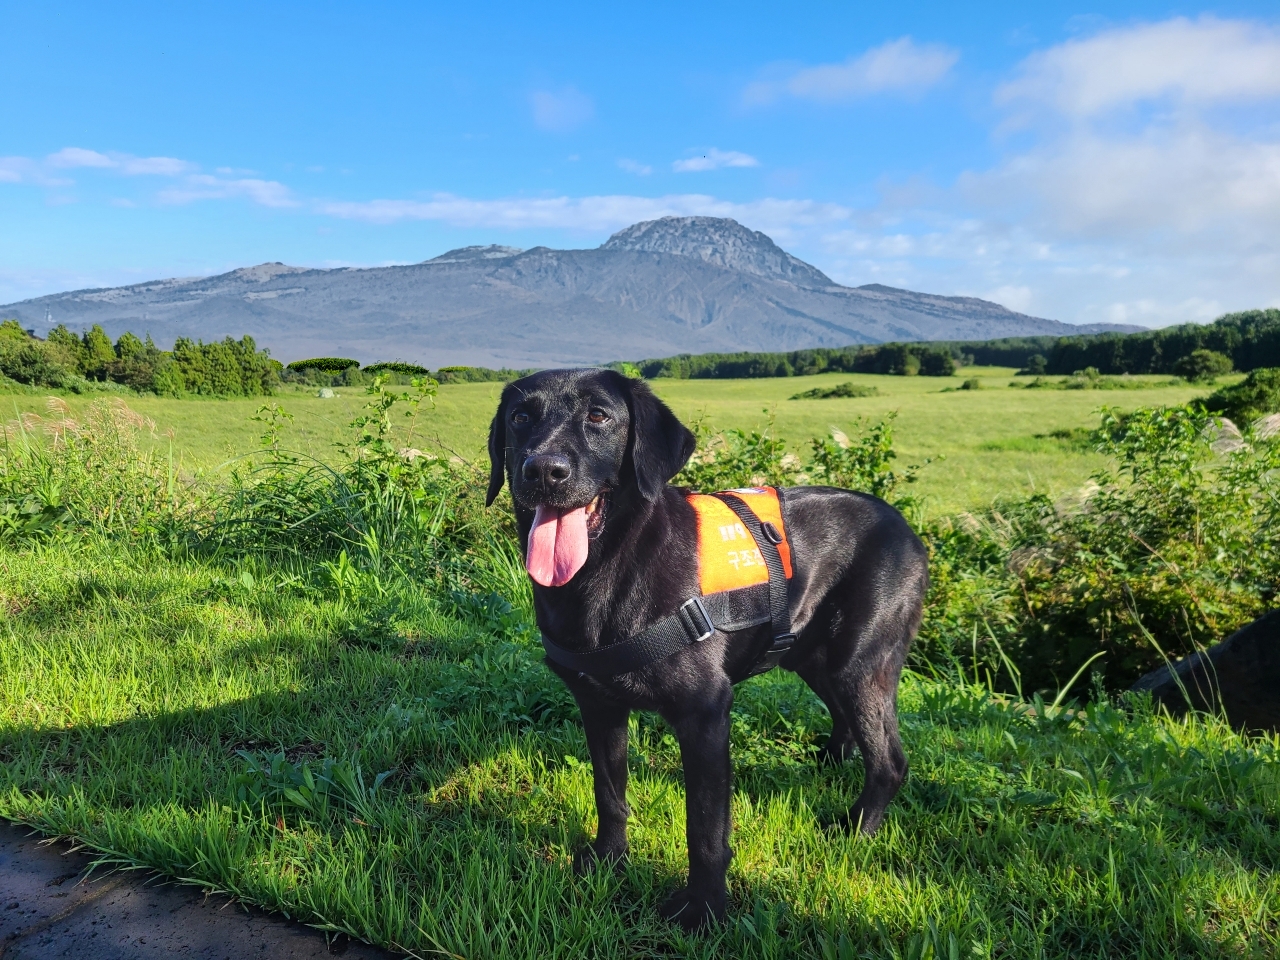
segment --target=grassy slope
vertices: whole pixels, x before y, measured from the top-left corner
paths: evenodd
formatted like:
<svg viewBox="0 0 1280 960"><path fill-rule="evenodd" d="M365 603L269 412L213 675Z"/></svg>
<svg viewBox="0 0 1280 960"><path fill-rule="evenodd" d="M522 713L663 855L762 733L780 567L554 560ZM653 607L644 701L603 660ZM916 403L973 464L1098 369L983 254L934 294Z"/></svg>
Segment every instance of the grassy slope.
<svg viewBox="0 0 1280 960"><path fill-rule="evenodd" d="M826 434L833 425L849 431L859 416L877 419L897 410L896 442L904 464L944 454L945 459L924 471L919 487L932 512L947 512L987 505L996 495L1043 491L1056 494L1080 485L1101 462L1094 455L1034 435L1096 425L1096 409L1105 403L1125 408L1182 402L1207 391L1190 385L1119 391L1010 390L1011 370L1000 368L968 368L962 377L946 379L834 374L815 377L725 381L654 381L654 387L686 421L703 415L717 428L764 426L773 411L779 433L804 452L809 437ZM149 396L129 399L130 406L155 420L161 432L172 430L175 447L187 467L207 469L254 448L260 425L249 421L261 400L174 401ZM442 386L430 432L467 458L483 457L488 425L502 387L498 383ZM284 393L276 400L296 417L286 442L294 448L327 457L365 400L358 389L340 389L338 400L321 400L308 393ZM849 380L878 387L881 397L791 402L788 397L818 385L831 385ZM44 413L44 399L36 396L5 397L18 409ZM980 391L939 392L975 375L985 383ZM74 411L89 401L71 396L66 401ZM1169 378L1138 378L1165 384Z"/></svg>
<svg viewBox="0 0 1280 960"><path fill-rule="evenodd" d="M908 678L901 697L912 778L874 840L824 831L819 823L846 808L860 787L860 765L819 770L808 756L829 725L820 705L792 676L776 673L740 686L734 728L736 774L732 920L716 932L690 940L656 919L655 906L684 871L682 792L673 740L651 717L635 724L632 742L633 861L623 877L572 878L569 853L594 827L584 740L563 690L539 664L528 635L495 642L493 619L452 617L412 588L393 588L377 609L275 572L146 559L116 546L88 542L0 556L0 814L85 840L92 846L381 943L470 957L696 956L789 957L921 956L926 939L944 956L1061 957L1275 956L1280 949L1280 742L1242 739L1212 721L1180 723L1100 707L1084 719L1038 720L975 689ZM236 751L280 750L298 762L323 756L358 761L368 784L379 770L395 771L371 800L352 794L324 814L284 800L259 809L235 797L246 764Z"/></svg>

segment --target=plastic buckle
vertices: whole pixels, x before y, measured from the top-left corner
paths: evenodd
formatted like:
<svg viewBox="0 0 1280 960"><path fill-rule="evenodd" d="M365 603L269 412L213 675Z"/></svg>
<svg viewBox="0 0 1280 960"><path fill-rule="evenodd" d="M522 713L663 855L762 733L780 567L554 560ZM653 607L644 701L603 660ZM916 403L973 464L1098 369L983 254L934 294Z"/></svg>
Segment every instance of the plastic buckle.
<svg viewBox="0 0 1280 960"><path fill-rule="evenodd" d="M794 633L784 633L774 637L770 649L769 653L783 652L787 651L791 648L795 641L796 637Z"/></svg>
<svg viewBox="0 0 1280 960"><path fill-rule="evenodd" d="M696 609L705 627L705 631L695 637L693 642L703 642L715 633L715 627L700 597L694 596L680 606L681 611L686 614L696 630L701 628L691 610Z"/></svg>

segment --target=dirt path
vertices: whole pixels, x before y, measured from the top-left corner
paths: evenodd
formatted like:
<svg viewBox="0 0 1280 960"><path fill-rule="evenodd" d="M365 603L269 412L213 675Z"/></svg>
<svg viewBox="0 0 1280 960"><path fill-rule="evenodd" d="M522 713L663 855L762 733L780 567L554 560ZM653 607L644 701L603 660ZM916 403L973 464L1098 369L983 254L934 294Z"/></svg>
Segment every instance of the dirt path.
<svg viewBox="0 0 1280 960"><path fill-rule="evenodd" d="M251 958L297 960L343 955L350 960L390 960L392 955L344 937L327 944L325 935L311 928L233 903L224 896L206 896L196 887L163 882L148 872L97 870L85 877L92 855L70 852L67 843L44 844L27 828L0 822L0 960L45 960L52 957L80 960L144 960L175 956L216 960Z"/></svg>

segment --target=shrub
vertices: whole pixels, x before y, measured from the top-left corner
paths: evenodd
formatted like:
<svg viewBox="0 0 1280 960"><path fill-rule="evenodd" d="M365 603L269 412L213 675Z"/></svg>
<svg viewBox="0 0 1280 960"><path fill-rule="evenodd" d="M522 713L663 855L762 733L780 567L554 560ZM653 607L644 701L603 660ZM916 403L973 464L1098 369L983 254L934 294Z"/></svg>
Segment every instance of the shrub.
<svg viewBox="0 0 1280 960"><path fill-rule="evenodd" d="M959 389L966 391L974 391L982 388L982 381L978 378L972 378L964 380Z"/></svg>
<svg viewBox="0 0 1280 960"><path fill-rule="evenodd" d="M1175 366L1174 372L1191 382L1209 382L1220 376L1231 372L1233 365L1231 358L1222 353L1207 349L1196 349L1180 359Z"/></svg>
<svg viewBox="0 0 1280 960"><path fill-rule="evenodd" d="M845 398L861 398L879 396L881 392L874 386L859 385L849 381L830 387L825 388L819 387L793 395L790 400Z"/></svg>
<svg viewBox="0 0 1280 960"><path fill-rule="evenodd" d="M1241 425L1271 413L1280 412L1280 367L1255 369L1240 383L1219 389L1205 400L1206 408L1211 412L1225 416Z"/></svg>
<svg viewBox="0 0 1280 960"><path fill-rule="evenodd" d="M1090 487L1055 504L1042 496L997 504L984 515L941 519L924 532L932 551L934 584L920 654L936 663L951 658L984 660L1034 689L1057 689L1097 655L1096 673L1112 688L1124 688L1146 670L1215 642L1272 606L1280 589L1280 544L1272 532L1280 527L1280 443L1234 441L1223 445L1210 415L1194 406L1138 410L1124 416L1106 409L1093 442L1115 465L1097 474Z"/></svg>
<svg viewBox="0 0 1280 960"><path fill-rule="evenodd" d="M900 485L914 482L923 464L910 466L898 474L891 467L897 455L893 447L892 423L894 414L884 421L865 424L859 419L856 440L834 428L828 437L811 439L811 460L807 465L787 449L784 441L774 435L772 419L765 430L730 430L714 434L701 422L695 424L695 432L699 437L699 449L673 482L699 491L708 492L746 486L820 484L868 492L906 508L914 504L911 498L898 495Z"/></svg>
<svg viewBox="0 0 1280 960"><path fill-rule="evenodd" d="M422 366L401 361L391 361L372 364L364 368L364 372L376 374L386 372L417 376L429 376L429 370Z"/></svg>
<svg viewBox="0 0 1280 960"><path fill-rule="evenodd" d="M313 370L331 373L339 373L353 367L360 368L359 362L352 359L344 358L323 357L290 362L285 368L291 371L298 372Z"/></svg>
<svg viewBox="0 0 1280 960"><path fill-rule="evenodd" d="M12 380L34 386L61 387L68 384L78 373L77 357L61 344L39 340L21 327L18 321L10 319L0 323L0 373Z"/></svg>
<svg viewBox="0 0 1280 960"><path fill-rule="evenodd" d="M1041 376L1047 373L1048 362L1046 358L1043 354L1036 353L1029 357L1027 361L1026 366L1018 371L1017 375Z"/></svg>

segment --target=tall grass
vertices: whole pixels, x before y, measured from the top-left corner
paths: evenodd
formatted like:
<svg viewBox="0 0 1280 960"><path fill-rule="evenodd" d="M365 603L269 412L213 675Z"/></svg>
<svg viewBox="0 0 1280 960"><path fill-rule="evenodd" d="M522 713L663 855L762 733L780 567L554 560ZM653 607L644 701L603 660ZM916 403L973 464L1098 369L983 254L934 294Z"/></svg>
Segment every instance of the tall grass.
<svg viewBox="0 0 1280 960"><path fill-rule="evenodd" d="M1176 720L1106 688L1103 672L1071 682L1093 647L1042 684L1028 668L1019 599L1031 570L1096 571L1125 556L1137 584L1160 569L1154 553L1116 554L1130 531L1201 578L1178 581L1200 601L1231 566L1216 553L1223 543L1245 546L1265 587L1267 546L1209 517L1185 557L1164 550L1187 529L1181 511L1247 502L1251 523L1274 507L1269 441L1217 455L1194 410L1153 412L1101 425L1117 467L1074 503L1021 500L976 516L921 526L934 552L935 589L919 656L901 691L903 730L913 774L881 833L871 840L824 827L851 803L862 783L860 765L820 769L813 760L831 721L799 680L780 671L739 686L732 719L734 848L730 921L695 938L657 920L655 906L686 869L678 746L659 719L638 714L631 726L632 858L622 873L574 878L570 854L594 830L589 758L570 696L544 667L509 509L482 509L483 473L423 439L431 385L400 392L378 384L335 466L290 451L288 417L271 404L257 413L262 444L219 476L194 478L146 445L151 427L119 406L101 405L71 424L57 414L10 424L0 465L0 506L20 517L0 544L0 814L79 839L117 861L145 865L400 950L461 956L1050 957L1274 956L1280 948L1280 739L1238 735L1213 716ZM764 433L723 438L692 466L716 487L784 476L846 477L896 498L913 490L893 458L891 424L871 425L852 436L821 439L800 457ZM1179 505L1149 502L1190 464Z"/></svg>

